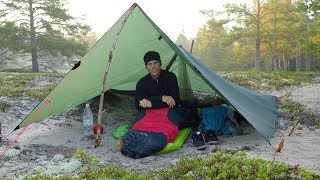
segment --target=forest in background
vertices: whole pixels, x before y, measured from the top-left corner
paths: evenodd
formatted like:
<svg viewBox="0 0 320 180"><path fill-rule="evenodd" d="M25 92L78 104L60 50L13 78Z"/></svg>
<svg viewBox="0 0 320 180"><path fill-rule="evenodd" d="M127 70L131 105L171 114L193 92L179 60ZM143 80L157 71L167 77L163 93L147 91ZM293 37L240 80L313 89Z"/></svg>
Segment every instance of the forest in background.
<svg viewBox="0 0 320 180"><path fill-rule="evenodd" d="M253 0L255 7L249 7L245 4L240 5L232 4L226 4L224 11L201 11L201 13L210 18L198 31L197 36L194 40L193 54L215 70L246 70L254 68L258 70L273 70L296 71L320 71L320 61L319 57L320 53L320 0ZM183 32L177 37L177 43L183 46L190 50L192 39L187 39Z"/></svg>
<svg viewBox="0 0 320 180"><path fill-rule="evenodd" d="M192 54L212 68L219 71L234 70L247 70L251 69L271 71L281 70L286 71L320 71L320 0L253 0L255 7L250 7L245 4L226 4L223 11L204 10L200 12L209 19L207 23L198 29L197 37L189 40L182 31L175 42L179 45L190 51L193 40ZM90 27L84 23L83 19L71 16L66 7L67 0L0 0L0 42L0 66L4 66L9 62L21 58L29 58L33 65L30 71L39 72L39 66L49 66L46 61L54 61L47 56L61 57L61 63L75 64L73 57L82 57L96 41L97 37Z"/></svg>

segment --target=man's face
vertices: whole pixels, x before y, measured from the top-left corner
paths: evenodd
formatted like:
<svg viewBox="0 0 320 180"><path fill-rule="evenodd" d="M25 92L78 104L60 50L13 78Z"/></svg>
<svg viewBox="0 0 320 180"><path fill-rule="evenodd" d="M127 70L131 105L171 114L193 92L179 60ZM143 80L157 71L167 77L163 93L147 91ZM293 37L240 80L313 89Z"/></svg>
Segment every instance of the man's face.
<svg viewBox="0 0 320 180"><path fill-rule="evenodd" d="M153 78L157 78L160 74L161 70L161 63L159 61L155 60L153 60L149 61L146 65L146 67L149 73Z"/></svg>

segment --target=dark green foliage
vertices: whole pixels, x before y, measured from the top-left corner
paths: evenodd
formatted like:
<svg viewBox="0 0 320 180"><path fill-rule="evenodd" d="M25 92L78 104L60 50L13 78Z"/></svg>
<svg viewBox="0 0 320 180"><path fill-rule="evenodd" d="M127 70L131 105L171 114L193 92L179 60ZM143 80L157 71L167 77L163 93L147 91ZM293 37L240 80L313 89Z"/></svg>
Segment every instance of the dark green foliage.
<svg viewBox="0 0 320 180"><path fill-rule="evenodd" d="M17 51L22 48L23 48L21 42L24 38L23 37L26 32L25 29L17 27L13 22L0 22L0 50L1 50L7 49L13 51ZM0 58L1 58L3 54L0 53Z"/></svg>
<svg viewBox="0 0 320 180"><path fill-rule="evenodd" d="M239 2L231 4L225 4L224 9L219 11L211 10L202 10L201 13L209 18L207 22L219 20L220 22L224 23L225 35L219 35L218 26L214 26L214 29L209 26L206 27L208 33L204 34L201 27L198 31L196 41L195 40L196 47L201 47L200 54L196 54L199 59L218 70L246 70L255 68L259 70L287 70L299 71L303 70L308 71L319 71L320 41L320 13L319 9L320 5L319 0L305 0L289 1L271 0L267 1L259 0L253 1ZM217 36L219 41L225 47L226 51L213 51L212 44L218 42L210 37ZM207 55L203 50L215 52ZM209 39L211 43L204 43L203 40ZM218 57L220 61L216 61Z"/></svg>
<svg viewBox="0 0 320 180"><path fill-rule="evenodd" d="M299 8L305 12L305 13L309 12L313 12L316 17L317 14L318 16L320 12L318 11L320 8L320 2L319 0L315 0L303 1L299 0L301 1L298 1L298 8Z"/></svg>
<svg viewBox="0 0 320 180"><path fill-rule="evenodd" d="M38 42L39 44L39 48L43 51L47 51L51 53L49 54L55 55L59 55L59 52L62 56L66 56L69 57L75 54L77 54L83 56L84 56L87 51L88 44L85 42L80 42L73 39L67 39L63 37L51 37L40 35L39 38Z"/></svg>
<svg viewBox="0 0 320 180"><path fill-rule="evenodd" d="M312 173L308 172L302 169L296 169L292 166L283 164L279 162L275 161L269 161L261 159L249 159L244 152L237 152L232 150L230 151L223 151L215 153L203 158L199 157L182 157L175 167L167 170L156 172L154 177L158 177L161 179L230 179L269 179L304 178L309 178L314 179L317 177Z"/></svg>
<svg viewBox="0 0 320 180"><path fill-rule="evenodd" d="M67 2L64 0L39 0L35 1L31 0L0 0L4 13L0 14L0 20L7 24L12 24L14 30L8 32L9 34L13 34L19 31L24 30L22 38L18 39L14 44L18 45L20 52L30 54L32 55L32 72L38 72L38 55L45 55L49 53L53 55L69 56L74 55L84 55L88 48L88 44L82 41L82 37L86 35L90 31L90 27L81 23L81 19L73 17L68 13L68 9L65 8ZM8 36L8 41L16 40L15 36ZM10 22L5 18L9 17L13 20Z"/></svg>
<svg viewBox="0 0 320 180"><path fill-rule="evenodd" d="M15 53L18 53L20 49L21 49L25 48L24 43L20 42L25 40L24 35L26 32L24 28L20 28L16 26L15 25L14 23L10 22L0 22L0 67L4 67L8 61L12 61L15 57ZM1 20L1 15L0 18Z"/></svg>
<svg viewBox="0 0 320 180"><path fill-rule="evenodd" d="M194 51L195 56L201 60L210 67L217 70L225 70L228 64L232 58L230 53L231 49L230 44L227 40L227 30L223 26L224 22L213 18L210 20L198 30Z"/></svg>
<svg viewBox="0 0 320 180"><path fill-rule="evenodd" d="M147 179L145 180L154 179L160 180L171 179L191 179L189 180L198 179L309 179L311 180L320 178L312 172L307 171L297 166L288 165L275 161L269 161L261 159L251 159L247 157L245 152L239 152L235 150L226 150L213 153L205 157L181 157L174 167L169 167L164 170L141 174L131 172L112 166L111 166L93 171L90 168L78 175L77 178L65 176L56 179ZM30 179L48 178L50 177L36 176Z"/></svg>

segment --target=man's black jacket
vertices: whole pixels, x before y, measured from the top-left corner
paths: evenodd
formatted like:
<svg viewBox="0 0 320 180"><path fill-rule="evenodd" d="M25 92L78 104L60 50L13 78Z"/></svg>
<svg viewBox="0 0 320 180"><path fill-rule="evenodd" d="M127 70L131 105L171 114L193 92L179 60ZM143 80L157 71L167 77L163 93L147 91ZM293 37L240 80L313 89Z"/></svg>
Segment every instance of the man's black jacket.
<svg viewBox="0 0 320 180"><path fill-rule="evenodd" d="M137 109L143 108L139 106L139 102L143 99L145 98L151 101L152 105L152 108L161 108L169 106L164 102L162 102L162 96L164 95L171 96L175 101L177 107L180 103L180 97L178 84L177 79L174 73L168 71L162 70L161 71L161 72L158 78L159 79L151 79L153 78L149 74L145 76L139 80L136 87L135 100L135 105Z"/></svg>

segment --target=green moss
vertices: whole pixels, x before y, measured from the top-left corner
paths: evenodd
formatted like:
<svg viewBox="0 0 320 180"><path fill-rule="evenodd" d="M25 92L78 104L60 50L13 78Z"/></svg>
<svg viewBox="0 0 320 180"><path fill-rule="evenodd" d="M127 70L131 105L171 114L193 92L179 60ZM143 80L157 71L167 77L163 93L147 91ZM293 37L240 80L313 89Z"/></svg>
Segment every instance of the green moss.
<svg viewBox="0 0 320 180"><path fill-rule="evenodd" d="M257 158L253 159L248 158L245 152L228 151L224 150L225 151L220 151L210 154L207 158L195 157L181 157L174 167L168 167L164 170L140 174L133 172L131 172L112 166L96 170L88 169L75 177L65 176L57 178L59 179L147 179L145 180L154 179L191 179L189 180L198 179L309 179L311 180L320 178L314 173L306 170L297 166L288 165L275 161L269 161ZM40 179L45 177L40 176L36 176L29 179ZM45 178L50 180L50 176Z"/></svg>
<svg viewBox="0 0 320 180"><path fill-rule="evenodd" d="M304 83L310 83L314 82L314 77L319 76L320 76L320 72L289 72L285 71L267 72L251 70L252 71L243 71L225 72L221 72L220 75L230 81L236 84L249 88L249 89L265 91L277 90L286 86L298 85Z"/></svg>
<svg viewBox="0 0 320 180"><path fill-rule="evenodd" d="M34 89L16 88L6 88L0 87L0 95L5 96L23 96L36 97L42 99L44 99L49 92L56 86L54 85L49 85L47 86L42 88Z"/></svg>
<svg viewBox="0 0 320 180"><path fill-rule="evenodd" d="M279 104L279 108L285 113L297 113L295 114L300 113L306 111L306 106L301 104L301 103L295 101L291 99L289 99L284 102Z"/></svg>
<svg viewBox="0 0 320 180"><path fill-rule="evenodd" d="M37 78L42 77L63 78L65 74L59 73L16 73L0 72L0 81L1 87L15 88L20 87L25 87L28 83Z"/></svg>
<svg viewBox="0 0 320 180"><path fill-rule="evenodd" d="M10 107L11 106L9 102L5 101L0 101L0 110L3 112L7 112L7 111Z"/></svg>
<svg viewBox="0 0 320 180"><path fill-rule="evenodd" d="M0 95L5 96L25 96L36 97L42 99L44 99L47 94L55 87L55 83L41 88L31 89L26 88L26 85L37 78L41 77L45 77L60 78L64 77L64 74L54 73L13 73L1 72L0 75Z"/></svg>
<svg viewBox="0 0 320 180"><path fill-rule="evenodd" d="M37 98L43 99L54 89L55 85L54 83L53 85L49 85L45 87L37 89L32 89L28 90L23 94L26 96L35 97L39 97Z"/></svg>
<svg viewBox="0 0 320 180"><path fill-rule="evenodd" d="M87 151L85 150L77 150L73 156L73 158L80 159L83 164L83 165L87 166L96 165L100 163L100 159L94 154L87 155Z"/></svg>

